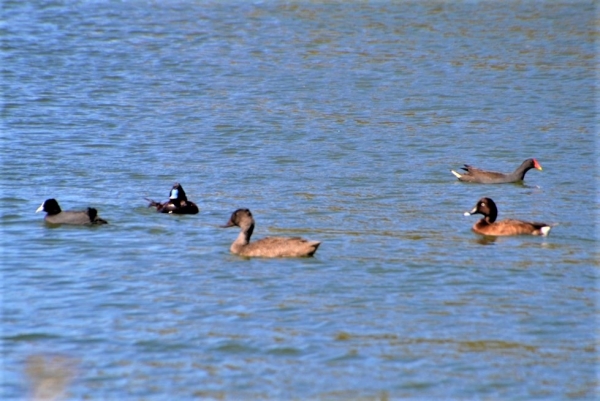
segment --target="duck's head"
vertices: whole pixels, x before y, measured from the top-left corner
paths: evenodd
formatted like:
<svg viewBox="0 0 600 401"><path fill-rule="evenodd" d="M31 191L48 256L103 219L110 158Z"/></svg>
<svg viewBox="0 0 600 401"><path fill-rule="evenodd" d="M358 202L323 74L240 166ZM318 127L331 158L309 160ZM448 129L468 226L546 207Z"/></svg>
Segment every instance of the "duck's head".
<svg viewBox="0 0 600 401"><path fill-rule="evenodd" d="M53 198L44 201L36 211L36 213L39 212L44 211L49 215L53 215L61 213L61 209L57 201Z"/></svg>
<svg viewBox="0 0 600 401"><path fill-rule="evenodd" d="M494 201L490 198L485 197L480 199L472 210L463 214L466 216L477 214L481 214L487 218L490 222L494 222L498 214L497 207Z"/></svg>
<svg viewBox="0 0 600 401"><path fill-rule="evenodd" d="M252 214L249 209L241 208L233 212L228 222L225 225L221 226L225 228L230 227L237 226L243 229L246 229L254 225L254 220Z"/></svg>
<svg viewBox="0 0 600 401"><path fill-rule="evenodd" d="M529 169L534 168L538 170L542 171L542 167L535 158L529 158L531 159L527 159L524 163Z"/></svg>
<svg viewBox="0 0 600 401"><path fill-rule="evenodd" d="M178 200L179 201L187 201L187 197L185 192L182 187L179 183L175 183L172 188L170 192L169 199L172 201Z"/></svg>

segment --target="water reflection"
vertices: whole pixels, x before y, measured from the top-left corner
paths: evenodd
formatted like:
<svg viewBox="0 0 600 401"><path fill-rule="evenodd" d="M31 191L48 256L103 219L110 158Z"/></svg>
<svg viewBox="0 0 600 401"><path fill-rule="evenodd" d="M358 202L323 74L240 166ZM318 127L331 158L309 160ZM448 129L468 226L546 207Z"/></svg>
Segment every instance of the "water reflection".
<svg viewBox="0 0 600 401"><path fill-rule="evenodd" d="M30 400L35 401L51 401L63 399L67 389L74 377L76 372L76 363L75 359L64 355L36 354L27 358L25 365L25 370L29 383Z"/></svg>
<svg viewBox="0 0 600 401"><path fill-rule="evenodd" d="M493 244L497 241L498 237L490 236L480 236L473 241L476 243L482 245L495 245Z"/></svg>

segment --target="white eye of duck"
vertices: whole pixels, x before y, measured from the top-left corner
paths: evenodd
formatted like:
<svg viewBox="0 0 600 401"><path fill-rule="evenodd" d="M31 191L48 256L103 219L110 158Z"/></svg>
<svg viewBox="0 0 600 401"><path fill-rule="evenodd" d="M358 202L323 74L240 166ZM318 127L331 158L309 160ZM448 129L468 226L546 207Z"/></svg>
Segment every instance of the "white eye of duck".
<svg viewBox="0 0 600 401"><path fill-rule="evenodd" d="M485 203L482 202L480 205L481 206L485 206Z"/></svg>

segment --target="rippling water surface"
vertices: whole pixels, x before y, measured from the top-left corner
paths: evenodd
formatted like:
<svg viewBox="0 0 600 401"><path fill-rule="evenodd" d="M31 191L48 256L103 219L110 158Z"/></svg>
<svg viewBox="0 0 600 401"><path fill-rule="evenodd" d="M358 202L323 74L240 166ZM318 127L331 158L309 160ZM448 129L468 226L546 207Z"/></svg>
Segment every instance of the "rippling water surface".
<svg viewBox="0 0 600 401"><path fill-rule="evenodd" d="M598 171L596 150L594 2L381 2L41 1L4 1L2 12L2 168L0 218L2 233L2 400L22 399L65 391L66 399L543 399L591 399L598 396L598 231ZM219 228L237 207L250 207L258 221L254 236L297 235L323 241L315 257L306 259L246 260L228 253L237 230ZM469 230L478 218L462 216L482 195L495 199L502 216L557 223L549 237L480 238ZM528 157L536 157L545 170L530 170L523 184L485 186L460 183L449 172L465 163L510 172ZM57 198L65 210L95 206L110 225L96 228L48 227L34 210L49 197ZM202 210L195 216L160 215L147 208L144 197L164 200L177 180Z"/></svg>

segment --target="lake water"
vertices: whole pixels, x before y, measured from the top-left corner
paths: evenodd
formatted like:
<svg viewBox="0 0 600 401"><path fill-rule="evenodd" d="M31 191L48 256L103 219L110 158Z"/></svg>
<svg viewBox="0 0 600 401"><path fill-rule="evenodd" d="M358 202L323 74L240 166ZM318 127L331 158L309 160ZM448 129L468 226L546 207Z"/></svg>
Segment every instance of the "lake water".
<svg viewBox="0 0 600 401"><path fill-rule="evenodd" d="M593 399L600 396L598 365L598 137L595 98L597 35L595 3L589 1L423 2L203 1L4 1L2 13L2 162L0 226L2 230L1 400L44 399L63 390L68 400L206 400ZM297 235L323 242L314 259L243 259L228 253L238 230L219 228L239 206L250 208L258 221L254 236ZM495 199L502 217L557 223L549 237L482 238L470 231L478 216L463 217L483 195ZM536 157L544 171L530 170L524 183L489 186L459 183L449 171L467 163L498 171L512 171L527 157ZM52 196L67 210L95 206L109 226L48 228L35 208ZM145 197L164 201L177 180L202 210L195 216L161 215L146 207Z"/></svg>

